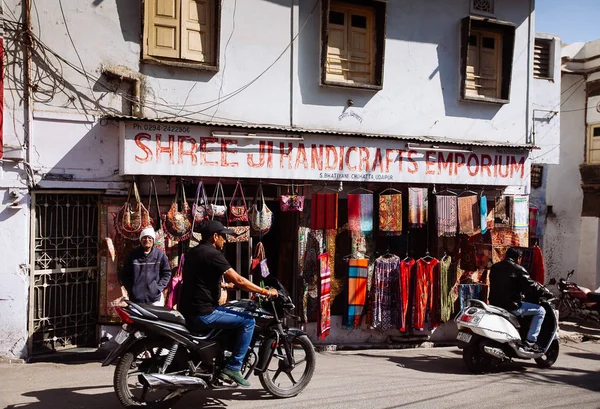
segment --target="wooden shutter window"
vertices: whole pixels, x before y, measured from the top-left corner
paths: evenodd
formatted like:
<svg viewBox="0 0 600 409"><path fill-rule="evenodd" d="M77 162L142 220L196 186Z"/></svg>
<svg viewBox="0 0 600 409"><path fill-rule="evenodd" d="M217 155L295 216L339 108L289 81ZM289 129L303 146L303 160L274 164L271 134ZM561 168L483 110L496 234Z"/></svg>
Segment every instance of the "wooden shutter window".
<svg viewBox="0 0 600 409"><path fill-rule="evenodd" d="M600 164L600 126L597 126L592 127L590 134L590 139L588 144L589 146L588 163L593 164Z"/></svg>
<svg viewBox="0 0 600 409"><path fill-rule="evenodd" d="M500 98L501 58L501 37L497 34L472 30L469 36L467 56L466 73L466 95L477 97L482 96L490 98Z"/></svg>
<svg viewBox="0 0 600 409"><path fill-rule="evenodd" d="M147 28L147 54L151 56L174 58L179 58L180 51L180 26L179 22L180 14L180 0L147 0L147 18L146 22Z"/></svg>
<svg viewBox="0 0 600 409"><path fill-rule="evenodd" d="M536 39L534 47L534 78L547 79L551 78L550 72L550 68L551 40L540 39Z"/></svg>
<svg viewBox="0 0 600 409"><path fill-rule="evenodd" d="M181 58L201 62L213 62L212 54L213 34L212 0L182 0L182 37Z"/></svg>

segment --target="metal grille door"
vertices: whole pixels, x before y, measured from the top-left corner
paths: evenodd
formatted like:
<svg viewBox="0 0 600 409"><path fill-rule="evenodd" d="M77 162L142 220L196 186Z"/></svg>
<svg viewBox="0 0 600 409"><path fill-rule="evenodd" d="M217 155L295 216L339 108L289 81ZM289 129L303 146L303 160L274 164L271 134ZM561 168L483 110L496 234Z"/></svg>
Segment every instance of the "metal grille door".
<svg viewBox="0 0 600 409"><path fill-rule="evenodd" d="M34 194L33 249L33 272L30 311L30 347L33 354L79 346L90 346L96 344L96 326L98 309L98 196L87 194L65 194Z"/></svg>

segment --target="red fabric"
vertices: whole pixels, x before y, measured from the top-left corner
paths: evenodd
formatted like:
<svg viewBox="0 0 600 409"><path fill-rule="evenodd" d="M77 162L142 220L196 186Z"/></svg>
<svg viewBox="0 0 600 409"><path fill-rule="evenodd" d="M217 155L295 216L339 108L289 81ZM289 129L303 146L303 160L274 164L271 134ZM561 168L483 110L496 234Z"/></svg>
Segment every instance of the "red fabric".
<svg viewBox="0 0 600 409"><path fill-rule="evenodd" d="M411 260L401 261L400 266L399 292L398 303L399 304L398 309L400 313L400 323L401 325L400 330L405 333L407 325L407 318L409 302L409 293L411 272L412 272L416 262L414 259L409 259Z"/></svg>
<svg viewBox="0 0 600 409"><path fill-rule="evenodd" d="M434 297L433 290L433 286L435 275L434 269L438 266L439 262L437 259L432 259L428 262L420 258L417 262L416 284L415 297L415 309L414 313L415 317L414 328L415 329L423 332L427 308L430 312L433 318L433 304ZM432 318L432 323L435 324L434 320Z"/></svg>
<svg viewBox="0 0 600 409"><path fill-rule="evenodd" d="M317 328L317 333L318 339L325 339L330 333L330 310L331 304L330 291L331 271L329 265L330 256L329 253L324 253L319 256L320 266L320 309L319 320Z"/></svg>
<svg viewBox="0 0 600 409"><path fill-rule="evenodd" d="M337 229L338 225L338 193L316 193L311 196L311 229L316 230Z"/></svg>
<svg viewBox="0 0 600 409"><path fill-rule="evenodd" d="M543 255L541 249L537 246L533 246L533 261L531 269L531 275L532 279L538 282L543 285L545 281L545 265Z"/></svg>
<svg viewBox="0 0 600 409"><path fill-rule="evenodd" d="M348 228L351 233L355 233L361 231L361 222L360 217L361 203L360 201L361 195L357 194L348 194L347 202L348 206Z"/></svg>

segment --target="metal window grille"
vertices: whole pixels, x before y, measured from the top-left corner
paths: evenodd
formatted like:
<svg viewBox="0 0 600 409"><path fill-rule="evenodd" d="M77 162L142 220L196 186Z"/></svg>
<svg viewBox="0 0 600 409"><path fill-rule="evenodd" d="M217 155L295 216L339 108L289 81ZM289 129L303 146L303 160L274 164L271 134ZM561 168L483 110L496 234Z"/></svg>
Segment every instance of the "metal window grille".
<svg viewBox="0 0 600 409"><path fill-rule="evenodd" d="M32 235L34 242L32 247L33 273L31 284L30 325L30 349L33 354L81 346L90 346L96 344L96 326L98 311L98 196L87 194L41 194L33 194L34 213L32 220Z"/></svg>
<svg viewBox="0 0 600 409"><path fill-rule="evenodd" d="M471 13L481 14L492 15L495 13L495 0L471 0Z"/></svg>
<svg viewBox="0 0 600 409"><path fill-rule="evenodd" d="M551 41L543 39L535 39L534 52L534 77L537 78L547 79L550 78L550 67Z"/></svg>

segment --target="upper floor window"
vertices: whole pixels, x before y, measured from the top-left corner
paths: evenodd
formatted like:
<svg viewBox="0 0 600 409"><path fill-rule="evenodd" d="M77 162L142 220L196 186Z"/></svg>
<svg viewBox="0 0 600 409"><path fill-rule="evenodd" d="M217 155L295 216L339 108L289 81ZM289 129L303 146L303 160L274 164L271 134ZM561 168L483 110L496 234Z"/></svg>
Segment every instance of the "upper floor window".
<svg viewBox="0 0 600 409"><path fill-rule="evenodd" d="M500 103L509 103L509 97L512 72L515 29L513 24L473 17L468 17L462 20L461 53L461 97L465 100L475 100Z"/></svg>
<svg viewBox="0 0 600 409"><path fill-rule="evenodd" d="M552 40L537 38L536 37L534 47L534 77L542 79L552 79L551 66L551 56Z"/></svg>
<svg viewBox="0 0 600 409"><path fill-rule="evenodd" d="M220 13L220 8L215 0L146 0L144 14L144 29L143 56L145 60L156 60L169 64L211 68L216 69L218 65L218 25Z"/></svg>
<svg viewBox="0 0 600 409"><path fill-rule="evenodd" d="M600 124L590 125L588 136L587 147L587 158L586 162L589 164L600 164Z"/></svg>
<svg viewBox="0 0 600 409"><path fill-rule="evenodd" d="M470 5L470 10L471 14L476 14L489 16L493 16L495 12L495 0L471 0Z"/></svg>
<svg viewBox="0 0 600 409"><path fill-rule="evenodd" d="M378 89L382 89L385 22L385 3L376 1L345 1L323 0L322 42L322 71L321 80L322 84Z"/></svg>

